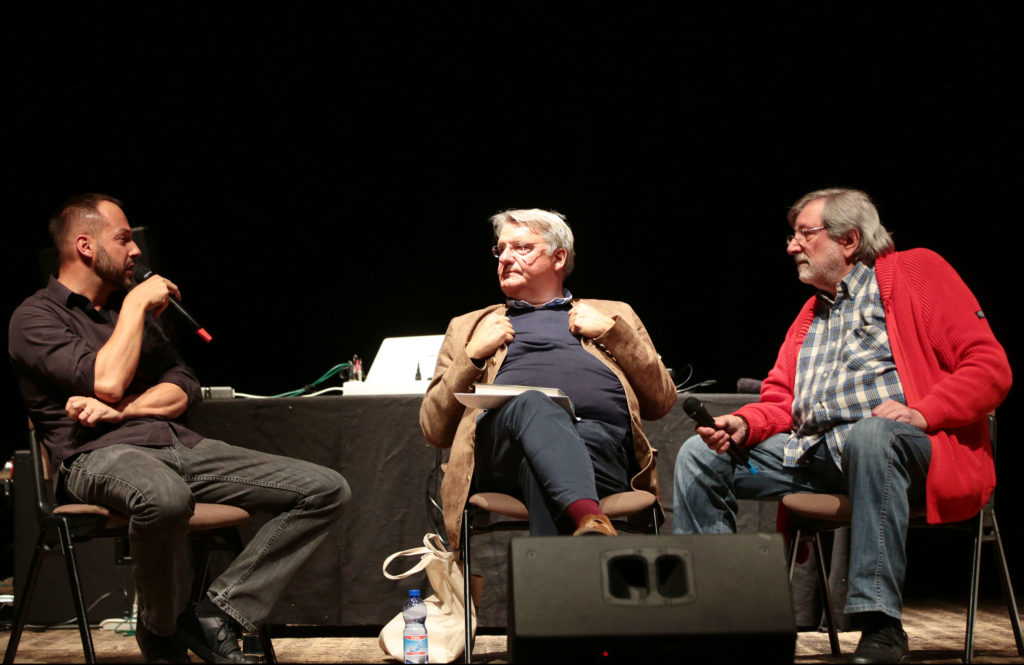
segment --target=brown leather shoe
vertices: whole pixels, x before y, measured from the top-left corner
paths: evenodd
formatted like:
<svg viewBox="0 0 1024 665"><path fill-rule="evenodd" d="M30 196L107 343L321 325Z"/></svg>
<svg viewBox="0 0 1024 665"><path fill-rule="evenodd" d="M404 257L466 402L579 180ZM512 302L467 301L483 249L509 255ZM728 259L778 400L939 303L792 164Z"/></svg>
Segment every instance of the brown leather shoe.
<svg viewBox="0 0 1024 665"><path fill-rule="evenodd" d="M575 536L601 535L606 536L617 536L618 534L611 521L605 514L589 514L584 518L579 526L573 534Z"/></svg>

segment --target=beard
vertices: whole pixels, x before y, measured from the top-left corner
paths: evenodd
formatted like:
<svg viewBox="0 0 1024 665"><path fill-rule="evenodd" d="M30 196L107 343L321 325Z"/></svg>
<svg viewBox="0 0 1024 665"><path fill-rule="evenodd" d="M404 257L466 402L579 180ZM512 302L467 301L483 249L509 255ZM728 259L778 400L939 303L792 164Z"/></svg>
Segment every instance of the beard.
<svg viewBox="0 0 1024 665"><path fill-rule="evenodd" d="M117 289L125 289L129 284L130 279L126 276L127 264L122 265L118 265L110 255L105 250L101 245L97 245L97 251L94 263L94 271L105 283Z"/></svg>
<svg viewBox="0 0 1024 665"><path fill-rule="evenodd" d="M802 282L824 290L832 290L845 274L845 263L844 258L838 248L833 247L831 250L813 259L802 253L794 257L797 262L798 276ZM800 263L801 259L807 263Z"/></svg>

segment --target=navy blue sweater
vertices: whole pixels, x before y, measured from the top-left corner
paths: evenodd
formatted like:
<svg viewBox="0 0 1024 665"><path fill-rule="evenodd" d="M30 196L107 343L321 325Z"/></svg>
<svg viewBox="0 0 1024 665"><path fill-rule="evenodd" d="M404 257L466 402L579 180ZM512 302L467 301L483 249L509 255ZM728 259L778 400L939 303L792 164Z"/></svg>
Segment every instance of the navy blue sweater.
<svg viewBox="0 0 1024 665"><path fill-rule="evenodd" d="M571 334L568 323L570 306L567 302L564 306L541 309L509 309L509 315L516 333L494 382L498 384L560 388L569 395L579 418L596 420L630 429L630 418L624 390L617 376L599 359L583 348L579 339Z"/></svg>

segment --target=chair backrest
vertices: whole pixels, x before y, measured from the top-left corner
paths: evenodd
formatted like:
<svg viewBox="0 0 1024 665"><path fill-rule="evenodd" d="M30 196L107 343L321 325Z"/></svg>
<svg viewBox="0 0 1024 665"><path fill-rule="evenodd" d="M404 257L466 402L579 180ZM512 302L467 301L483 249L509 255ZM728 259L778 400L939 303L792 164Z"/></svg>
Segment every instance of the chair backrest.
<svg viewBox="0 0 1024 665"><path fill-rule="evenodd" d="M993 411L988 414L988 421L993 460L996 458L997 436L997 422L995 412Z"/></svg>
<svg viewBox="0 0 1024 665"><path fill-rule="evenodd" d="M988 421L992 454L994 467L998 470L996 466L997 458L997 422L994 410L988 414ZM994 502L996 493L994 490L990 495L986 503L984 508L990 510L994 508ZM983 509L982 513L983 517L987 515L987 511Z"/></svg>
<svg viewBox="0 0 1024 665"><path fill-rule="evenodd" d="M56 505L53 495L51 480L53 471L49 455L43 444L38 438L30 421L29 428L29 445L32 462L33 484L36 494L36 507L40 515L45 517L51 515Z"/></svg>

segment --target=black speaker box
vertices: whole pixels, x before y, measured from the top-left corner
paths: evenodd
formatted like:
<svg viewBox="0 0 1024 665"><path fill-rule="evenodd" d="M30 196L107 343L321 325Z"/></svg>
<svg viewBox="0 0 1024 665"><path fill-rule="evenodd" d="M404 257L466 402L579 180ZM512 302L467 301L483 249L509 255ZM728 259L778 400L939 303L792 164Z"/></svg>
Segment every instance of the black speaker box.
<svg viewBox="0 0 1024 665"><path fill-rule="evenodd" d="M75 544L76 560L90 623L95 624L103 620L125 617L131 611L134 593L131 565L116 565L115 538L104 538ZM24 601L23 590L38 534L31 453L27 450L14 451L14 535L15 539L14 590L16 605ZM31 603L27 620L30 625L52 625L74 621L76 616L63 557L57 555L44 558ZM56 541L53 546L59 553L60 545Z"/></svg>
<svg viewBox="0 0 1024 665"><path fill-rule="evenodd" d="M626 535L615 537L534 537L513 539L510 544L508 603L508 639L510 662L600 662L644 661L706 663L753 662L794 662L796 630L786 567L785 544L780 534L724 535Z"/></svg>

